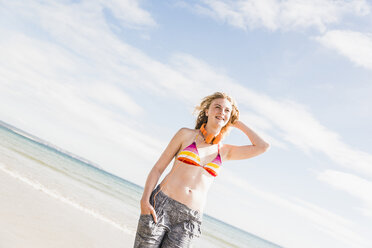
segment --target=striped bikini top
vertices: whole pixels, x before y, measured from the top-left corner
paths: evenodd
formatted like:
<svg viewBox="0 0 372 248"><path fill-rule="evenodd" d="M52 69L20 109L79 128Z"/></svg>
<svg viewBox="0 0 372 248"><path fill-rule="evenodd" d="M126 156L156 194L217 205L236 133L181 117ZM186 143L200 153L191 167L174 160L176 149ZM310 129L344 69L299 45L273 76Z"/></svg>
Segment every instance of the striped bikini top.
<svg viewBox="0 0 372 248"><path fill-rule="evenodd" d="M187 164L203 167L208 173L215 177L217 176L219 171L222 164L220 153L220 145L218 142L218 153L214 160L210 162L205 165L201 165L200 162L201 162L196 144L196 138L197 138L199 134L198 134L192 144L191 144L182 150L179 154L177 158L177 160L181 161Z"/></svg>

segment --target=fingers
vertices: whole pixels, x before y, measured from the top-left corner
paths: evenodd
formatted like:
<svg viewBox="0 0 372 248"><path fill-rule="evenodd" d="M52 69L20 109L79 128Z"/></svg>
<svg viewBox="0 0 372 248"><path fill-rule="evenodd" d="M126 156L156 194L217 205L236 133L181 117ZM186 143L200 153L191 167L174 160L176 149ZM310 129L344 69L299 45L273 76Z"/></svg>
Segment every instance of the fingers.
<svg viewBox="0 0 372 248"><path fill-rule="evenodd" d="M157 223L157 218L155 210L152 208L151 211L151 213L154 219L155 223Z"/></svg>

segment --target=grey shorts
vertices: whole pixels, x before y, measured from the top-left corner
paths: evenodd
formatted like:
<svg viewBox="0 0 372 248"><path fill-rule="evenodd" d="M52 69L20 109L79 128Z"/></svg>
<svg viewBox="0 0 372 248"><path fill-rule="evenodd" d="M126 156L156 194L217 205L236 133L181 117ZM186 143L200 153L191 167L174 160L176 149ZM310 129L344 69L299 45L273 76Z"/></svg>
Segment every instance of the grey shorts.
<svg viewBox="0 0 372 248"><path fill-rule="evenodd" d="M196 210L191 209L186 205L169 197L163 192L160 189L160 185L158 185L151 194L150 199L150 203L155 209L157 217L157 222L156 224L151 214L140 215L138 223L134 246L135 248L140 247L148 247L155 248L153 247L180 248L191 247L191 242L192 240L201 236L202 213ZM155 202L154 200L154 196L156 193Z"/></svg>

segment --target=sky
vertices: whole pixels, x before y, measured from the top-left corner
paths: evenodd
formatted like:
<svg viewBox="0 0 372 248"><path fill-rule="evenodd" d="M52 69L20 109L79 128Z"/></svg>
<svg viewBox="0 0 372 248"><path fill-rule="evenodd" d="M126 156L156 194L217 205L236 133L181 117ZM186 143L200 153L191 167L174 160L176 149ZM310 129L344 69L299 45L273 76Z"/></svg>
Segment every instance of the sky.
<svg viewBox="0 0 372 248"><path fill-rule="evenodd" d="M237 101L241 120L272 145L267 152L251 159L225 162L209 193L205 213L284 247L368 247L372 242L370 231L372 227L372 97L372 2L360 0L286 0L234 1L220 0L186 1L111 0L103 1L0 1L0 119L72 153L92 161L105 170L144 187L149 172L172 137L182 127L194 128L195 122L194 108L204 96L220 91L230 94ZM240 130L234 129L223 142L238 145L252 144ZM160 180L169 172L172 162Z"/></svg>

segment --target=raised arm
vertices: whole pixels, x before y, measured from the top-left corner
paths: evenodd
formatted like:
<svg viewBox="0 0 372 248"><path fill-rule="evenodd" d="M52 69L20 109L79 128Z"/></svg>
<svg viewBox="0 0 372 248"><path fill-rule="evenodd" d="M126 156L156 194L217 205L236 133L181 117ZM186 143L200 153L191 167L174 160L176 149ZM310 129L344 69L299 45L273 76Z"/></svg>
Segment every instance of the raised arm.
<svg viewBox="0 0 372 248"><path fill-rule="evenodd" d="M252 145L237 146L233 145L225 144L224 147L226 147L227 151L227 155L225 159L226 160L238 160L247 159L258 155L263 153L264 152L269 149L270 145L265 141L257 134L255 132L242 122L238 120L234 123L234 127L239 129L247 135L247 136L250 140L252 144Z"/></svg>

